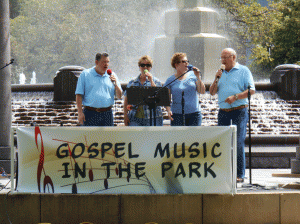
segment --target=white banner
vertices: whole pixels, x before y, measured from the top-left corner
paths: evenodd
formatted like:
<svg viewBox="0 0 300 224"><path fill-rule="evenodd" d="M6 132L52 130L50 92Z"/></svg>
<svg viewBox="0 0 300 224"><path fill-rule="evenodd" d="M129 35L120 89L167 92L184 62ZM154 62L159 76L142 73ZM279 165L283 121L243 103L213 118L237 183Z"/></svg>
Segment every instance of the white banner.
<svg viewBox="0 0 300 224"><path fill-rule="evenodd" d="M63 193L77 193L130 194L199 193L236 193L236 153L236 126L229 127L22 127L17 129L19 168L19 175L17 192Z"/></svg>

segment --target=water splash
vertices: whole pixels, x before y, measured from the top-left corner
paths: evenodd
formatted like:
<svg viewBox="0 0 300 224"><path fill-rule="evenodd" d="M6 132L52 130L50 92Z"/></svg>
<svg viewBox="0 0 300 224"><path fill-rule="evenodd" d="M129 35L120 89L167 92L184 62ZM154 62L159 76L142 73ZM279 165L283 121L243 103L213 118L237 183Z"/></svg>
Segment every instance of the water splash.
<svg viewBox="0 0 300 224"><path fill-rule="evenodd" d="M31 84L36 84L36 74L34 70L32 73L32 77L30 83Z"/></svg>
<svg viewBox="0 0 300 224"><path fill-rule="evenodd" d="M75 102L53 102L53 92L12 92L12 120L13 126L25 126L33 122L43 125L57 126L62 122L68 126L74 126L77 122L77 111ZM251 129L253 134L269 134L273 135L290 134L300 134L300 123L299 119L300 113L300 101L293 100L291 101L286 101L279 98L275 91L257 91L256 94L251 97ZM204 94L200 94L200 98L202 114L202 126L217 126L218 108L218 97L210 95L208 91ZM116 125L123 125L123 121L124 117L123 112L123 100L116 100L113 110L115 122ZM166 118L166 111L164 111L164 115Z"/></svg>
<svg viewBox="0 0 300 224"><path fill-rule="evenodd" d="M19 74L19 84L25 84L26 82L26 77L24 73L22 72L23 73Z"/></svg>

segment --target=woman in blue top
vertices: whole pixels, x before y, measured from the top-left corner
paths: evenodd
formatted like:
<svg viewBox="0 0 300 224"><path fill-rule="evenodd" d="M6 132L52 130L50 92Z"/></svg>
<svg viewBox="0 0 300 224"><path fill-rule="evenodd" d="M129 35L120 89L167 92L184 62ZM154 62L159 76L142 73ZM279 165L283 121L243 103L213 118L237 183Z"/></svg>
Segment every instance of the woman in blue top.
<svg viewBox="0 0 300 224"><path fill-rule="evenodd" d="M202 121L201 109L199 103L199 99L197 93L205 94L205 86L201 79L200 74L200 70L194 66L190 72L188 68L189 62L185 53L175 53L171 59L171 63L172 67L176 69L175 74L169 77L164 85L164 86L168 87L172 96L172 102L171 107L166 107L168 112L168 116L171 121L171 126L200 126Z"/></svg>
<svg viewBox="0 0 300 224"><path fill-rule="evenodd" d="M127 92L125 91L124 96L125 94L124 103L124 124L127 126L150 126L150 113L149 106L145 105L140 105L136 109L134 105L129 105L134 109L130 110L127 108L128 104ZM127 88L133 86L148 87L152 86L153 87L160 87L162 86L161 82L150 73L152 66L153 62L150 56L147 55L140 58L138 64L140 71L140 75L136 79L132 80L128 83ZM156 126L162 126L163 124L162 108L159 105L156 109ZM154 121L152 118L152 125L154 125Z"/></svg>

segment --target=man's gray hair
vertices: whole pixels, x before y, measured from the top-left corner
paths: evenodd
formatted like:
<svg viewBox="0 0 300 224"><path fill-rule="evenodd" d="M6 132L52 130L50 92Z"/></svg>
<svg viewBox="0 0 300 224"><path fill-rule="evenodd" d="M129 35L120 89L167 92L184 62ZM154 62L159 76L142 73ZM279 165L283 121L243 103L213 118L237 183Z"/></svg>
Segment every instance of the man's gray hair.
<svg viewBox="0 0 300 224"><path fill-rule="evenodd" d="M224 51L227 51L231 53L232 55L237 56L237 54L235 50L231 48L225 48Z"/></svg>

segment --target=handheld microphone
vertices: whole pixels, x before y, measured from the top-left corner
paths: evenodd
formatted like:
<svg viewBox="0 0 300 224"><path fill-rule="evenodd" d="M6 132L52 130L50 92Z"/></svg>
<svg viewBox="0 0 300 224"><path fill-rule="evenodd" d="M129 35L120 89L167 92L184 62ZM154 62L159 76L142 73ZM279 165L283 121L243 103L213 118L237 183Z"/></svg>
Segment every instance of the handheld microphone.
<svg viewBox="0 0 300 224"><path fill-rule="evenodd" d="M109 69L108 68L107 73L110 77L112 73L112 71L113 70ZM113 81L114 86L115 85L115 81Z"/></svg>
<svg viewBox="0 0 300 224"><path fill-rule="evenodd" d="M223 63L220 68L221 71L223 72L225 69L225 65Z"/></svg>
<svg viewBox="0 0 300 224"><path fill-rule="evenodd" d="M193 70L193 68L194 66L190 64L187 66L188 70L189 71Z"/></svg>
<svg viewBox="0 0 300 224"><path fill-rule="evenodd" d="M146 68L144 71L144 75L145 74L149 72ZM146 80L148 80L148 77L146 75Z"/></svg>
<svg viewBox="0 0 300 224"><path fill-rule="evenodd" d="M223 63L220 67L220 70L223 72L225 69L225 65ZM220 77L218 77L217 76L216 81L219 81Z"/></svg>

